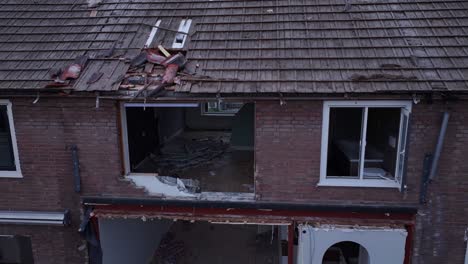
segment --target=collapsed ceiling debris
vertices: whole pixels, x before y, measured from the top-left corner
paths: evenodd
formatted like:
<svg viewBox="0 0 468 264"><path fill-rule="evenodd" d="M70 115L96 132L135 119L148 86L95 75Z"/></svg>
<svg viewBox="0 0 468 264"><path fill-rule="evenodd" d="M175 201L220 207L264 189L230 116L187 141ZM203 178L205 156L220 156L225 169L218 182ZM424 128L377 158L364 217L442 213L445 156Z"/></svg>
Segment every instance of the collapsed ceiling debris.
<svg viewBox="0 0 468 264"><path fill-rule="evenodd" d="M138 55L129 61L130 67L120 85L120 89L136 91L134 98L144 95L144 97L157 95L165 89L170 90L169 86L175 83L180 83L180 78L177 78L177 72L181 70L186 63L185 56L182 51L174 50L169 51L159 44L158 49L149 48L143 51Z"/></svg>
<svg viewBox="0 0 468 264"><path fill-rule="evenodd" d="M164 197L174 197L172 196L181 197L195 197L194 194L189 192L182 179L172 177L148 176L133 176L131 175L126 177L138 187L142 187L151 195L156 195ZM192 190L196 189L196 187L188 187ZM188 183L197 184L196 182L189 182L185 181Z"/></svg>
<svg viewBox="0 0 468 264"><path fill-rule="evenodd" d="M197 140L180 139L182 142L170 144L160 149L160 153L156 155L150 155L138 165L140 170L144 167L153 167L162 175L173 175L198 166L201 166L210 162L216 158L223 155L230 145L220 139L202 138Z"/></svg>

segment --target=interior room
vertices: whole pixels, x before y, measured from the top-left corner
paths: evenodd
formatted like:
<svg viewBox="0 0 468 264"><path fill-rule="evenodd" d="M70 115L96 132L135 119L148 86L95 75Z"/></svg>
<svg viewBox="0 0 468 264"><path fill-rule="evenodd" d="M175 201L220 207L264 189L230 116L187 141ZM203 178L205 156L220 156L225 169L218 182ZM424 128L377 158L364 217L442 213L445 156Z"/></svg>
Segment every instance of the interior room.
<svg viewBox="0 0 468 264"><path fill-rule="evenodd" d="M129 173L140 173L157 174L161 181L169 183L179 178L191 192L240 192L253 193L254 151L254 105L250 103L224 103L213 102L196 104L163 104L147 107L127 105L125 108Z"/></svg>
<svg viewBox="0 0 468 264"><path fill-rule="evenodd" d="M364 156L364 160L363 179L383 179L394 178L397 159L397 151L400 123L401 108L367 108L367 112L364 108L357 107L355 108L331 108L329 122L328 153L327 176L358 178L360 175L361 151L365 151ZM361 140L366 142L365 150L361 150ZM367 120L365 127L364 120Z"/></svg>
<svg viewBox="0 0 468 264"><path fill-rule="evenodd" d="M237 224L225 224L203 221L187 221L167 219L147 219L143 221L139 219L100 219L99 224L102 251L104 264L110 263L115 264L124 263L153 264L166 263L217 264L221 263L232 264L242 263L247 264L281 264L282 255L287 246L287 241L279 238L280 228L288 229L284 226Z"/></svg>
<svg viewBox="0 0 468 264"><path fill-rule="evenodd" d="M322 264L369 264L369 255L366 249L359 244L354 242L348 241L343 241L345 242L340 242L333 245L324 253Z"/></svg>

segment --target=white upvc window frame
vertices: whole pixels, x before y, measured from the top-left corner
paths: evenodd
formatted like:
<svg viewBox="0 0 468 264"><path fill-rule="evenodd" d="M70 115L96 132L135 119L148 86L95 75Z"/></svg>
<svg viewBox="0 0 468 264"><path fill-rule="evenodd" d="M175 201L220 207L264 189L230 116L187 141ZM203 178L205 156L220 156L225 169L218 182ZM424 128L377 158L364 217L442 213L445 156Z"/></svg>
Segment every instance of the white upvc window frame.
<svg viewBox="0 0 468 264"><path fill-rule="evenodd" d="M403 117L406 116L407 123L412 107L412 101L386 100L379 101L361 100L355 100L353 101L325 101L323 105L322 133L321 144L320 179L318 186L330 186L353 187L372 187L395 188L402 188L402 177L404 173L404 158L400 162L400 156L405 156L408 127L408 123L403 127ZM363 122L362 135L366 138L367 122L367 116L368 108L378 107L381 108L398 108L402 109L400 118L400 122L398 140L396 168L395 179L364 179L362 175L364 164L363 159L366 151L360 151L359 174L361 178L357 179L332 177L327 177L328 149L329 127L330 108L364 108L365 113ZM402 147L400 143L403 134L406 137ZM365 142L361 142L361 148L365 149ZM398 173L399 165L402 165L399 172Z"/></svg>
<svg viewBox="0 0 468 264"><path fill-rule="evenodd" d="M15 171L10 171L0 170L0 178L21 178L23 177L21 171L18 150L16 135L13 118L12 105L11 101L6 99L0 99L0 105L5 105L7 109L7 115L9 124L10 134L11 139L14 158L15 164Z"/></svg>

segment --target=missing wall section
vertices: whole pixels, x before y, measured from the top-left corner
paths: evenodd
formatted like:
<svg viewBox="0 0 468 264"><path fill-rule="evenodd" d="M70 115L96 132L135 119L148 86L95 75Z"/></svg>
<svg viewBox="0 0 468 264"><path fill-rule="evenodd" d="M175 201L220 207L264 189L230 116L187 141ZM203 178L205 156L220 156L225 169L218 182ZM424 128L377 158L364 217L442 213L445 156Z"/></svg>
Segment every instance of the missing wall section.
<svg viewBox="0 0 468 264"><path fill-rule="evenodd" d="M144 106L126 103L122 108L124 145L125 149L125 161L127 177L140 186L145 186L150 194L160 194L168 196L175 196L208 192L253 193L254 158L253 150L254 142L254 107L252 103L243 104L239 111L230 116L204 116L201 108L205 104L168 104L149 104Z"/></svg>
<svg viewBox="0 0 468 264"><path fill-rule="evenodd" d="M191 263L195 264L226 263L257 263L286 264L282 260L287 251L287 239L282 235L288 226L260 225L241 225L217 224L204 221L189 221L155 220L147 219L143 221L139 219L100 219L99 224L101 243L103 250L103 264L110 263L116 264L123 263Z"/></svg>

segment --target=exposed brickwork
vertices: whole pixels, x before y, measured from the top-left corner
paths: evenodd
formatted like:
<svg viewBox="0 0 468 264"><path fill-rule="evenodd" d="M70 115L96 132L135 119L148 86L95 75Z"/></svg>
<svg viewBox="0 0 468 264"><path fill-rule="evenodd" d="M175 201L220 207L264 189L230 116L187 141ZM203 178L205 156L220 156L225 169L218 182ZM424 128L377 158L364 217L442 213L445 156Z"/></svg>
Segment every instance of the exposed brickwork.
<svg viewBox="0 0 468 264"><path fill-rule="evenodd" d="M49 99L43 98L34 106L30 101L22 100L13 100L13 109L21 166L24 178L20 179L0 179L9 184L1 184L0 190L11 198L12 203L0 205L17 209L29 209L40 206L45 210L64 208L64 204L70 204L70 197L77 197L73 192L72 164L70 146L77 145L80 159L80 172L82 180L82 194L89 195L116 195L125 196L140 195L144 193L134 188L130 183L121 180L120 139L118 125L118 110L115 101L101 101L100 107L95 109L95 99ZM38 200L32 204L28 202L34 199ZM12 199L19 196L23 199Z"/></svg>
<svg viewBox="0 0 468 264"><path fill-rule="evenodd" d="M13 113L23 178L19 179L0 178L0 191L1 195L0 210L41 210L60 211L71 209L73 220L72 227L56 227L52 228L32 226L2 226L0 234L32 235L36 263L84 263L85 253L76 249L82 242L77 232L80 214L80 196L73 191L72 165L70 146L76 143L79 153L83 195L104 195L108 194L125 196L143 195L142 191L121 180L121 165L119 151L119 141L116 104L112 101L101 101L100 108L95 109L95 99L51 99L43 98L34 106L29 99L13 99Z"/></svg>
<svg viewBox="0 0 468 264"><path fill-rule="evenodd" d="M31 235L36 263L85 263L86 254L77 250L82 241L76 232L80 213L79 196L73 192L72 167L70 145L77 144L79 151L83 191L81 195L98 195L119 197L144 197L145 193L122 179L121 172L120 144L118 107L115 101L101 100L100 107L95 109L95 99L51 99L43 98L34 106L29 99L13 99L13 111L23 176L20 180L0 178L0 210L57 210L72 209L73 225L69 227L17 226L8 225L0 226L0 234L12 234ZM286 105L280 106L277 100L256 102L256 173L255 177L257 198L262 201L332 203L369 203L418 204L418 199L424 154L433 151L439 130L444 104L417 104L413 108L407 176L408 191L403 194L396 189L378 188L316 187L319 180L322 119L322 101L288 101ZM452 113L445 145L440 164L440 173L429 189L429 204L423 207L417 221L413 263L462 263L465 245L462 236L467 224L468 163L464 161L468 154L468 105L464 102L450 103ZM371 223L363 220L354 223Z"/></svg>
<svg viewBox="0 0 468 264"><path fill-rule="evenodd" d="M429 106L419 107L420 111L415 111L414 118L418 128L414 133L418 135L420 144L426 146L425 151L433 152L442 120L442 114L444 110L449 110L451 114L449 122L443 150L440 160L438 174L428 188L428 203L420 208L416 231L417 236L416 243L416 248L413 255L414 264L459 263L463 263L466 247L464 236L465 229L468 228L468 164L467 160L468 154L468 102L461 101L456 103L450 103L446 105L438 104ZM421 152L416 156L412 155L412 159L417 159L421 163L423 153L421 148Z"/></svg>
<svg viewBox="0 0 468 264"><path fill-rule="evenodd" d="M372 188L318 187L320 168L321 129L322 115L322 103L318 101L309 101L305 102L289 102L281 107L278 102L256 102L256 192L258 199L266 201L283 201L320 202L374 203L379 202L402 204L418 204L423 161L425 153L433 152L439 132L443 110L447 107L440 103L414 105L409 138L410 143L407 172L407 192L403 194L396 189ZM440 162L439 176L430 186L429 205L424 207L418 217L413 262L418 263L462 263L466 244L463 241L464 230L467 226L468 184L468 164L465 160L468 155L468 107L466 102L450 103L452 114L447 133L446 142Z"/></svg>
<svg viewBox="0 0 468 264"><path fill-rule="evenodd" d="M380 188L328 187L317 187L320 177L320 164L322 117L323 105L321 101L312 101L300 102L296 101L280 106L278 102L257 102L256 107L256 192L260 200L269 201L337 202L370 203L374 202L403 203L415 203L418 197L420 164L409 164L410 172L408 176L408 194L402 194L398 189Z"/></svg>

